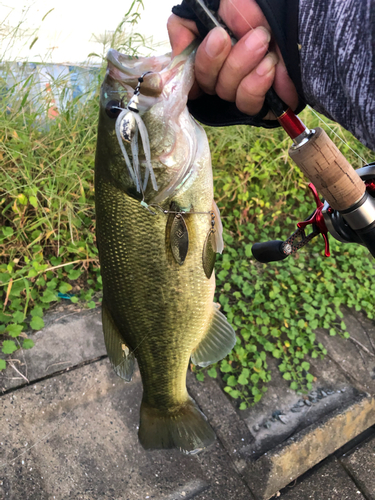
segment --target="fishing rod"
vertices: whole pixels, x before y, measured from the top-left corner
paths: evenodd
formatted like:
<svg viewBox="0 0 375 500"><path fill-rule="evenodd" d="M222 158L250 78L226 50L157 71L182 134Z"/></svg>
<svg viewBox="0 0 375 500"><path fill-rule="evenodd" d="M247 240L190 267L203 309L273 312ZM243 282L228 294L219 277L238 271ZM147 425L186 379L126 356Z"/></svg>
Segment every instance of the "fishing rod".
<svg viewBox="0 0 375 500"><path fill-rule="evenodd" d="M272 87L267 93L265 100L279 123L293 141L288 154L310 181L309 186L313 193L317 207L307 219L297 224L297 230L285 241L277 240L254 244L251 251L259 262L266 262L282 260L294 253L317 235L322 234L325 242L325 255L329 257L328 233L340 242L356 242L366 247L375 258L375 162L355 170L335 145L322 128L308 129L300 119L278 96ZM216 17L217 13L210 10L202 0L186 0L186 2L208 31L218 27L224 28L230 34L233 44L237 41L226 25ZM312 225L312 231L307 237L304 230L308 225ZM318 191L324 197L324 203L319 199Z"/></svg>

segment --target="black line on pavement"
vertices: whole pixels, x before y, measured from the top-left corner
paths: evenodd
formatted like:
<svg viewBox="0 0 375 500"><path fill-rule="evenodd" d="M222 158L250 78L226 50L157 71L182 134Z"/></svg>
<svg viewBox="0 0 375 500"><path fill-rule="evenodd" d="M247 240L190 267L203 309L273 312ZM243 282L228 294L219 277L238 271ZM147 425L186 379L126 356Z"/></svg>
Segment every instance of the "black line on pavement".
<svg viewBox="0 0 375 500"><path fill-rule="evenodd" d="M96 358L90 360L86 360L80 363L52 373L39 378L33 380L28 383L26 382L23 384L13 388L8 389L0 393L0 398L6 395L17 391L23 388L31 386L43 381L59 376L65 373L73 371L81 368L87 365L93 364L102 360L108 358L108 355L103 355Z"/></svg>

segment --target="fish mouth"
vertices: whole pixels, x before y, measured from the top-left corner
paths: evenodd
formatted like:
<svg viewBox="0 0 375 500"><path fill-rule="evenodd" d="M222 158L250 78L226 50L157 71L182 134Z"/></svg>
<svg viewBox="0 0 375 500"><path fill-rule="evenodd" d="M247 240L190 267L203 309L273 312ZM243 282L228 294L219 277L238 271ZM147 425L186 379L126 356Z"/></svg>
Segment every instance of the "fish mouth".
<svg viewBox="0 0 375 500"><path fill-rule="evenodd" d="M158 204L171 194L172 189L180 187L182 178L186 178L186 168L182 169L177 176L173 176L173 181L166 183L164 179L160 184L156 180L153 168L151 146L157 147L163 140L159 138L150 145L149 131L143 118L152 107L164 102L162 108L168 115L167 121L162 121L164 129L168 129L167 122L173 121L172 115L177 117L186 106L187 94L193 82L193 67L194 61L193 54L199 43L196 41L191 44L180 54L172 59L170 54L147 58L137 58L126 56L111 48L107 55L107 73L104 84L107 88L101 95L103 99L102 105L106 105L103 98L108 99L108 94L121 96L122 110L115 121L115 131L119 145L130 175L136 187L137 192L141 194L144 201L146 194L148 202L154 199L155 193L159 191L157 197ZM165 160L169 153L173 161L173 147L171 151L163 152L163 161L159 150L158 158L165 167L171 166ZM143 164L138 160L139 144L138 140L142 140L142 147L144 158ZM123 139L130 144L132 156L132 163L123 143ZM149 178L153 189L150 199L150 190L146 191ZM126 135L121 135L124 130L133 132ZM140 166L146 168L143 173ZM135 108L133 102L134 98L136 103Z"/></svg>
<svg viewBox="0 0 375 500"><path fill-rule="evenodd" d="M171 53L160 56L147 57L133 57L122 54L114 49L109 49L106 57L108 65L107 69L109 76L122 85L132 87L133 89L137 86L139 77L145 74L140 91L144 96L158 97L161 93L166 83L174 77L179 69L198 46L199 42L195 40L183 51L172 59Z"/></svg>

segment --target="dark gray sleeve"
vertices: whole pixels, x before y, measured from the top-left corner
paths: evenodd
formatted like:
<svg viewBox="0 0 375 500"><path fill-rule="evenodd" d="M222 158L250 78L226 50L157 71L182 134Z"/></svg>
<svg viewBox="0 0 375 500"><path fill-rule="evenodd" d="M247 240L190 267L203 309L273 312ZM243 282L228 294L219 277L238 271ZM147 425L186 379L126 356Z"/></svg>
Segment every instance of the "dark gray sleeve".
<svg viewBox="0 0 375 500"><path fill-rule="evenodd" d="M302 86L306 100L314 109L342 125L369 148L375 150L375 0L300 0L299 21L299 36Z"/></svg>

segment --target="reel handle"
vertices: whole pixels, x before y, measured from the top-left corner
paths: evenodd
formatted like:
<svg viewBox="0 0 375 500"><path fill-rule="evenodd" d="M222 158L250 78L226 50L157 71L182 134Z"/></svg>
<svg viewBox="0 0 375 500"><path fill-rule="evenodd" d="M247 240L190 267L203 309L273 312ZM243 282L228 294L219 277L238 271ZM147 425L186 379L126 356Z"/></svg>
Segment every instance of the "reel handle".
<svg viewBox="0 0 375 500"><path fill-rule="evenodd" d="M260 262L265 263L283 260L288 257L288 254L285 254L282 249L285 242L281 240L270 240L270 241L259 243L255 243L252 247L252 252L255 259Z"/></svg>

